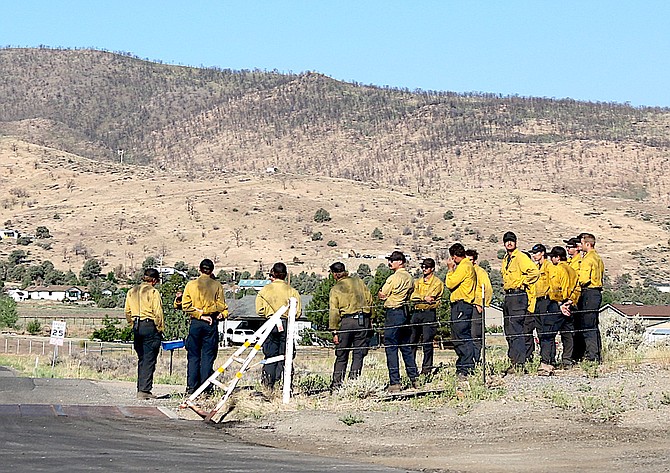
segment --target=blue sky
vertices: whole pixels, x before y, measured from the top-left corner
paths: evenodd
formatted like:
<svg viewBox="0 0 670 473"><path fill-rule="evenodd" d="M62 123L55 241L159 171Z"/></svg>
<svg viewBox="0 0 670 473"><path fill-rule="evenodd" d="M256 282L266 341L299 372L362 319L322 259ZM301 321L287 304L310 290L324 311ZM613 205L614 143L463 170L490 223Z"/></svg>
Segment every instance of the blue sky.
<svg viewBox="0 0 670 473"><path fill-rule="evenodd" d="M461 92L483 92L623 103L670 107L670 0L605 1L601 0L470 1L320 0L237 0L119 0L103 2L96 0L6 0L0 8L0 46L90 47L125 52L166 63L239 69L261 69L298 72L317 71L337 79L375 85Z"/></svg>

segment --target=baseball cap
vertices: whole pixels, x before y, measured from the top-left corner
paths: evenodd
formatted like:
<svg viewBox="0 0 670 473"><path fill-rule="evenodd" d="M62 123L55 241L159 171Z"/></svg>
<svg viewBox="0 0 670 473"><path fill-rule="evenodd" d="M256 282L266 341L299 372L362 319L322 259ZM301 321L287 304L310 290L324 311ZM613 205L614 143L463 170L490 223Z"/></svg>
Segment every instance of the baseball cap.
<svg viewBox="0 0 670 473"><path fill-rule="evenodd" d="M344 273L346 270L345 265L341 262L336 262L332 264L331 264L329 268L331 273Z"/></svg>
<svg viewBox="0 0 670 473"><path fill-rule="evenodd" d="M546 253L546 248L543 244L539 244L539 243L533 246L529 252L532 253L539 253L541 252Z"/></svg>
<svg viewBox="0 0 670 473"><path fill-rule="evenodd" d="M199 267L201 271L202 270L206 270L213 271L214 269L214 264L212 260L208 259L203 259L200 263Z"/></svg>
<svg viewBox="0 0 670 473"><path fill-rule="evenodd" d="M563 260L567 259L567 255L566 250L562 247L558 246L554 246L551 250L547 255L549 258L554 257L558 257Z"/></svg>
<svg viewBox="0 0 670 473"><path fill-rule="evenodd" d="M400 251L394 250L390 255L386 257L387 260L392 261L401 261L404 263L406 262L406 258L404 254Z"/></svg>
<svg viewBox="0 0 670 473"><path fill-rule="evenodd" d="M579 245L581 244L581 239L575 237L564 240L563 240L567 247L571 248L575 248Z"/></svg>
<svg viewBox="0 0 670 473"><path fill-rule="evenodd" d="M510 241L518 242L517 241L517 237L514 232L508 231L503 236L503 241L504 243Z"/></svg>
<svg viewBox="0 0 670 473"><path fill-rule="evenodd" d="M421 266L421 267L434 268L435 268L435 262L433 258L426 258L422 261Z"/></svg>

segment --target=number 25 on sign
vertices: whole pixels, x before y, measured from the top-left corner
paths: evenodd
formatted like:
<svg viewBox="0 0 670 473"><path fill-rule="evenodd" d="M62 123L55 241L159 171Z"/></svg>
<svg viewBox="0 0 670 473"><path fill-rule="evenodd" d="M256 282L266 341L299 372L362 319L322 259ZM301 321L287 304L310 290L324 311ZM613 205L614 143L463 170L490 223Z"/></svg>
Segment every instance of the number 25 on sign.
<svg viewBox="0 0 670 473"><path fill-rule="evenodd" d="M53 321L52 323L50 339L49 343L53 345L59 346L63 346L66 330L66 321Z"/></svg>

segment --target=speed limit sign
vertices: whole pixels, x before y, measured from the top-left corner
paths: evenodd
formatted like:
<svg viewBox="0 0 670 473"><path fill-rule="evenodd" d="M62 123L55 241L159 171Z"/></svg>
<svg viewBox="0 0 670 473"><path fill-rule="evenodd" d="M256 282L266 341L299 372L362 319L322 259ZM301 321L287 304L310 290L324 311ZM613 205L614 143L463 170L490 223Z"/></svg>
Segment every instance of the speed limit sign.
<svg viewBox="0 0 670 473"><path fill-rule="evenodd" d="M50 344L58 346L63 346L66 330L66 321L53 321L51 329L50 341L49 342Z"/></svg>

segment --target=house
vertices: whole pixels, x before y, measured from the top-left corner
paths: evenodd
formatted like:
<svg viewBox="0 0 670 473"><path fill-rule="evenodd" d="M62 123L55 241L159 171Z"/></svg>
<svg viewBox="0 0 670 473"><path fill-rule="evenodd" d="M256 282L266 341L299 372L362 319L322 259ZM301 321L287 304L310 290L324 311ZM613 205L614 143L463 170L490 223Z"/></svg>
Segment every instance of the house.
<svg viewBox="0 0 670 473"><path fill-rule="evenodd" d="M19 232L15 230L7 229L0 229L0 240L4 238L10 238L17 239L21 236Z"/></svg>
<svg viewBox="0 0 670 473"><path fill-rule="evenodd" d="M24 291L28 295L24 300L40 300L63 301L78 301L87 298L89 295L87 288L83 287L63 285L53 285L49 286L29 286Z"/></svg>
<svg viewBox="0 0 670 473"><path fill-rule="evenodd" d="M183 271L178 270L172 267L160 267L156 270L158 270L160 275L163 280L169 279L169 277L175 274L178 274L185 278L187 278L187 273Z"/></svg>
<svg viewBox="0 0 670 473"><path fill-rule="evenodd" d="M238 284L238 289L254 289L257 291L259 291L265 286L271 282L269 279L262 280L250 279L241 279Z"/></svg>
<svg viewBox="0 0 670 473"><path fill-rule="evenodd" d="M631 319L635 317L639 317L645 327L649 327L666 322L670 322L670 306L662 305L621 304L607 304L600 309L600 315L619 317L623 317L627 319Z"/></svg>
<svg viewBox="0 0 670 473"><path fill-rule="evenodd" d="M15 301L18 302L25 300L28 298L28 294L25 290L21 290L17 288L12 288L14 289L6 289L6 294Z"/></svg>

